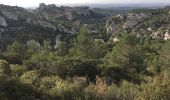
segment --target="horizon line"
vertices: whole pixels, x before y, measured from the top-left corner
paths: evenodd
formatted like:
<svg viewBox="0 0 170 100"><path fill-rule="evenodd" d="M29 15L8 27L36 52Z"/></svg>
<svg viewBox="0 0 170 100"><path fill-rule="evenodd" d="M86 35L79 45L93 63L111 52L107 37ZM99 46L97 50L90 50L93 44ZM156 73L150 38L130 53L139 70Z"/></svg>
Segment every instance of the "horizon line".
<svg viewBox="0 0 170 100"><path fill-rule="evenodd" d="M43 3L46 5L50 5L55 4L57 6L70 6L68 5L73 6L86 6L99 5L103 5L101 6L108 5L116 5L121 6L121 7L130 5L132 6L135 5L133 6L137 5L141 5L148 4L145 6L150 6L148 5L155 6L170 6L170 2L168 3L161 3L157 2L151 3L152 2L147 2L141 3L143 2L138 2L124 3L116 3L118 2L114 3L113 2L111 3L65 3L61 4L49 3ZM3 5L14 6L26 8L35 7L39 7L39 5L35 6L27 6L15 5L11 5L0 3L0 5ZM40 2L39 4L41 4Z"/></svg>

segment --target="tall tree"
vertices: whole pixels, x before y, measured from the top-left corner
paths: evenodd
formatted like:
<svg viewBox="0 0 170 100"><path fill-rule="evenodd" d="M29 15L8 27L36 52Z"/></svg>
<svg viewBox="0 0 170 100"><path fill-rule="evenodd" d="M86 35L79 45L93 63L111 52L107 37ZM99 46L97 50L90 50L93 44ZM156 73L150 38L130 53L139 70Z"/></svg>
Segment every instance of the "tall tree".
<svg viewBox="0 0 170 100"><path fill-rule="evenodd" d="M140 46L140 39L135 36L137 35L133 34L128 34L124 36L123 37L119 42L113 49L113 50L109 55L108 60L110 64L111 68L112 70L113 68L113 72L108 72L111 73L110 76L114 75L117 77L125 78L131 81L137 81L133 79L136 79L137 75L142 74L146 71L146 67L144 59L144 54ZM117 76L116 74L117 72Z"/></svg>
<svg viewBox="0 0 170 100"><path fill-rule="evenodd" d="M88 32L88 29L86 27L82 27L79 33L78 33L74 43L74 47L73 50L75 55L78 56L85 58L92 59L98 59L104 57L105 54L107 50L107 48L103 40L98 39L94 39L93 34ZM98 41L95 41L96 40Z"/></svg>
<svg viewBox="0 0 170 100"><path fill-rule="evenodd" d="M74 47L73 50L75 54L81 57L86 58L90 58L93 51L92 52L93 44L93 38L88 31L89 30L85 27L83 27L79 30L81 31L78 33L74 43Z"/></svg>

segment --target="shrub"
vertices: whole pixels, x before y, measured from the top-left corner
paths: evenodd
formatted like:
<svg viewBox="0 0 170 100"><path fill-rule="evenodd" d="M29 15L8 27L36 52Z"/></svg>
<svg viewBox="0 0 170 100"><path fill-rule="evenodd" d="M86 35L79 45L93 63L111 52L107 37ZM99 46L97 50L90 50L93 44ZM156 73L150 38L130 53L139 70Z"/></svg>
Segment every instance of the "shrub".
<svg viewBox="0 0 170 100"><path fill-rule="evenodd" d="M25 72L25 68L22 68L24 67L19 65L15 64L17 65L12 64L10 65L11 71L11 75L15 77L19 77Z"/></svg>
<svg viewBox="0 0 170 100"><path fill-rule="evenodd" d="M31 71L25 72L20 78L20 80L22 83L31 85L36 86L38 85L40 73L39 75L38 71L34 70Z"/></svg>
<svg viewBox="0 0 170 100"><path fill-rule="evenodd" d="M42 90L48 91L48 90L52 89L55 85L56 82L62 80L60 79L56 76L45 76L47 77L42 77L40 80L40 84L39 88Z"/></svg>
<svg viewBox="0 0 170 100"><path fill-rule="evenodd" d="M72 100L73 98L72 93L75 93L73 92L74 88L73 90L73 86L69 81L59 80L55 82L55 86L50 90L50 94L55 98L60 98L62 100Z"/></svg>
<svg viewBox="0 0 170 100"><path fill-rule="evenodd" d="M169 76L170 74L167 74L170 72L166 72L166 71L164 72L158 76L157 76L149 81L147 84L142 84L142 90L139 94L138 100L169 100L170 98L170 78Z"/></svg>

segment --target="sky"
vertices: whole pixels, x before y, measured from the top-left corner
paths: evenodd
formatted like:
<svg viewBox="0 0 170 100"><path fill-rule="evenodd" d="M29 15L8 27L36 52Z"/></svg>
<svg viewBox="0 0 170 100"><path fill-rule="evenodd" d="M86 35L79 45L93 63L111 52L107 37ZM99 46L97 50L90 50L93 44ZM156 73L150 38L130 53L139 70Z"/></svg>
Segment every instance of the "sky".
<svg viewBox="0 0 170 100"><path fill-rule="evenodd" d="M39 5L39 3L52 4L62 5L67 4L109 4L114 3L112 4L123 3L129 3L127 4L134 3L170 3L170 0L0 0L0 4L10 5L14 6L18 5L16 6L27 7L35 7Z"/></svg>

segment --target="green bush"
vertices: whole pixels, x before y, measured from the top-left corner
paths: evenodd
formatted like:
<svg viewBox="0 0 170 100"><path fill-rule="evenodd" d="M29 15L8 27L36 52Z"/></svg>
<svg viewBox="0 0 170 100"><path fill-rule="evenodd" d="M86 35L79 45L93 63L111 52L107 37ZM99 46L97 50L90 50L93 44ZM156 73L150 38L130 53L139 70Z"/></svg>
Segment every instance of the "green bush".
<svg viewBox="0 0 170 100"><path fill-rule="evenodd" d="M34 70L33 70L32 71L28 71L26 72L19 78L20 80L23 84L28 84L30 85L37 86L39 82L40 73L39 75L38 71Z"/></svg>
<svg viewBox="0 0 170 100"><path fill-rule="evenodd" d="M10 65L11 71L11 75L15 77L19 77L23 74L24 74L26 70L23 66L19 65L10 64L12 65Z"/></svg>

